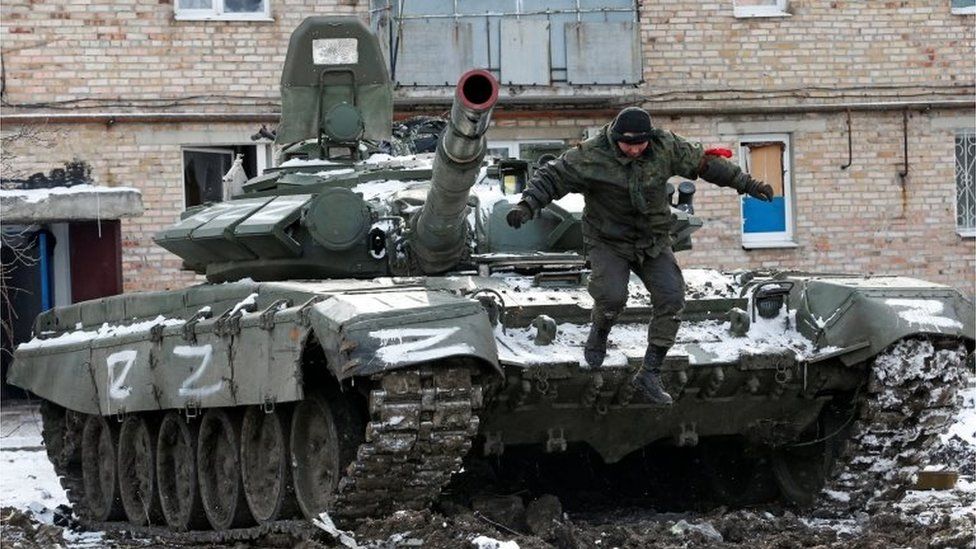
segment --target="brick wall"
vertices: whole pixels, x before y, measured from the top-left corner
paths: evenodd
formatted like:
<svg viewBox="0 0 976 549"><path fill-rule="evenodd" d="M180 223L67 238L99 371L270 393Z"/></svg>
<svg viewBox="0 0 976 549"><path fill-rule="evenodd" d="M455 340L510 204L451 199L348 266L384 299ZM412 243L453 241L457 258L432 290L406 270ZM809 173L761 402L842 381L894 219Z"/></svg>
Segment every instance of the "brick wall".
<svg viewBox="0 0 976 549"><path fill-rule="evenodd" d="M735 147L734 126L762 123L785 128L792 138L795 201L796 249L742 250L736 194L702 183L696 203L707 225L697 233L695 249L680 256L684 265L726 268L787 268L906 274L948 283L976 295L976 241L955 235L954 126L943 119L960 117L967 128L976 126L971 109L913 111L909 126L910 175L903 191L896 175L902 163L901 112L853 112L854 162L849 170L838 169L848 159L844 113L799 114L786 116L728 115L661 117L656 122L692 139ZM647 108L687 105L725 109L753 105L961 98L972 100L976 62L973 17L949 15L949 0L843 1L793 0L791 18L734 19L731 0L706 1L642 2L641 22L646 84L639 91ZM172 0L127 2L125 11L107 0L11 0L0 4L0 35L5 76L2 114L40 112L155 112L161 110L270 113L278 111L278 81L290 31L305 17L314 14L367 13L368 0L271 0L272 22L174 21ZM75 157L89 162L99 183L138 187L143 193L146 215L123 223L125 290L177 288L200 278L179 270L179 260L151 243L152 234L176 220L183 206L180 144L202 144L192 136L219 134L237 136L222 143L247 143L257 124L215 122L158 124L50 124L44 128L61 131L52 149L41 151L13 143L14 168L24 173L50 170ZM498 118L491 135L496 139L575 139L585 128L605 124L607 116L571 117L539 111L537 118Z"/></svg>
<svg viewBox="0 0 976 549"><path fill-rule="evenodd" d="M641 27L646 84L638 91L656 102L692 101L697 105L739 105L751 101L793 103L847 98L971 96L976 68L973 16L951 15L948 0L832 0L792 0L790 17L738 19L732 16L732 0L710 1L642 2ZM70 105L157 110L170 107L173 99L184 98L178 107L187 110L277 109L279 72L291 30L306 16L320 14L359 14L367 18L369 0L269 0L274 21L175 21L172 0L134 0L120 4L106 0L7 0L0 5L0 38L3 42L7 105L34 105L73 101Z"/></svg>
<svg viewBox="0 0 976 549"><path fill-rule="evenodd" d="M695 249L678 256L684 266L723 268L763 268L910 275L955 286L976 296L976 239L961 239L955 232L954 130L938 123L947 113L913 113L909 122L909 176L903 189L896 174L902 167L901 112L855 113L853 117L853 165L845 171L838 168L848 160L844 114L808 115L789 118L765 118L765 122L797 126L792 135L796 249L743 250L740 241L738 198L735 192L700 182L695 204L706 225L695 235ZM190 136L213 131L205 124L125 124L111 128L97 124L76 124L57 145L40 156L35 151L15 149L17 168L27 172L56 166L56 159L80 158L92 164L95 178L103 184L133 186L142 190L146 215L123 222L123 278L126 291L175 288L200 279L179 269L179 259L152 243L152 234L176 221L183 208L180 135ZM721 133L723 126L764 121L756 116L731 119L684 117L658 121L659 125L706 144L736 147L736 137ZM506 132L518 133L522 127L564 138L579 134L582 128L600 125L606 120L595 119L502 121L492 129L492 136L504 138ZM253 130L249 124L225 125L243 135ZM167 141L147 137L167 133L175 135ZM804 130L811 120L826 129Z"/></svg>
<svg viewBox="0 0 976 549"><path fill-rule="evenodd" d="M971 111L947 111L911 112L908 124L909 173L903 188L898 173L904 166L901 111L852 113L852 165L846 170L839 169L848 159L846 115L842 112L788 116L674 117L655 120L656 124L696 141L737 150L737 136L728 133L730 127L776 127L775 133L791 134L796 248L742 249L739 202L736 192L699 181L695 201L697 214L703 218L705 226L694 234L694 250L679 253L679 262L686 267L708 267L724 269L757 268L913 276L954 286L972 296L976 295L976 239L960 237L955 230L955 137L957 129L976 127ZM560 122L528 121L525 127L535 132L566 136ZM523 121L502 121L493 134L516 135ZM604 119L577 119L575 130L605 124Z"/></svg>
<svg viewBox="0 0 976 549"><path fill-rule="evenodd" d="M0 6L0 37L3 41L7 102L14 104L32 104L82 100L82 104L113 98L113 108L130 107L156 111L167 103L147 100L194 97L181 105L182 110L199 110L210 104L220 110L259 106L266 112L277 111L279 77L291 32L307 16L365 13L367 0L270 0L273 22L245 21L175 21L172 0L139 0L120 2L108 0L9 0Z"/></svg>
<svg viewBox="0 0 976 549"><path fill-rule="evenodd" d="M732 16L732 1L712 1L644 2L642 10L642 37L645 75L650 93L678 90L743 90L743 93L704 93L703 98L748 98L756 92L778 90L769 100L780 102L801 98L808 103L816 103L818 98L913 94L918 92L898 88L918 86L935 95L950 93L964 86L970 97L976 59L973 55L975 29L972 16L951 15L949 0L791 0L791 17L737 19Z"/></svg>

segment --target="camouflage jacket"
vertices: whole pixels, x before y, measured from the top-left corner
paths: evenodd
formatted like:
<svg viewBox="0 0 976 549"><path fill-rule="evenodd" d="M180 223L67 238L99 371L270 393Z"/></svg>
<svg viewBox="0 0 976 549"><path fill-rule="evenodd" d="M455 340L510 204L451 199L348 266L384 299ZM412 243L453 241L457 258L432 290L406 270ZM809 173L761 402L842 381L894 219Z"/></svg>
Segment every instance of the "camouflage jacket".
<svg viewBox="0 0 976 549"><path fill-rule="evenodd" d="M535 171L521 198L536 215L545 206L571 192L584 195L583 234L587 247L599 244L606 245L622 256L634 261L645 254L654 256L671 243L669 232L671 216L666 187L669 177L678 176L693 180L698 178L704 153L701 145L692 143L669 131L655 129L648 146L641 157L632 159L623 154L609 135L606 125L597 136L583 142ZM716 183L723 187L733 183Z"/></svg>

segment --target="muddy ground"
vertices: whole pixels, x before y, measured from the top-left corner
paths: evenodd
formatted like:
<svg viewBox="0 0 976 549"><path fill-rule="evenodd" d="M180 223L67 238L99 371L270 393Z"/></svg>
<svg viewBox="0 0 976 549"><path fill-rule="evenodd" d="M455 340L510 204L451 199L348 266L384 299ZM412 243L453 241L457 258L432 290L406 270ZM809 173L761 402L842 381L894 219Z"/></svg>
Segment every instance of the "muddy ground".
<svg viewBox="0 0 976 549"><path fill-rule="evenodd" d="M86 529L73 518L39 441L39 416L32 406L4 406L0 445L0 541L4 548L63 547L264 547L315 548L319 547L528 549L537 548L702 548L706 547L755 548L830 547L845 548L975 548L976 492L976 387L967 388L964 408L953 430L962 435L947 435L929 452L928 463L959 472L959 480L949 490L911 491L867 509L850 509L827 496L812 510L803 511L775 502L733 509L702 499L681 480L695 475L693 463L665 493L651 494L644 499L606 494L595 498L569 490L556 496L541 491L483 484L481 496L471 497L472 485L479 486L480 478L469 470L466 482L458 482L432 511L418 512L400 511L385 519L366 521L344 536L300 521L277 532L251 532L237 540L216 539L210 534L172 534L157 530L132 531L124 526Z"/></svg>
<svg viewBox="0 0 976 549"><path fill-rule="evenodd" d="M400 512L385 520L372 521L359 527L352 535L360 546L379 548L409 547L502 549L561 548L701 548L705 547L764 548L809 547L878 548L901 547L964 548L973 546L973 515L952 517L948 512L930 524L923 524L910 514L896 510L846 519L832 520L803 517L777 506L734 510L720 508L704 513L659 513L645 509L611 509L567 515L551 522L548 532L536 534L515 531L478 514L464 512L451 516L433 512ZM2 510L4 547L100 547L104 546L125 547L344 547L337 539L324 532L313 533L307 540L294 536L270 535L245 542L220 544L205 541L177 540L170 537L132 536L123 532L81 533L40 522L21 510L8 507Z"/></svg>

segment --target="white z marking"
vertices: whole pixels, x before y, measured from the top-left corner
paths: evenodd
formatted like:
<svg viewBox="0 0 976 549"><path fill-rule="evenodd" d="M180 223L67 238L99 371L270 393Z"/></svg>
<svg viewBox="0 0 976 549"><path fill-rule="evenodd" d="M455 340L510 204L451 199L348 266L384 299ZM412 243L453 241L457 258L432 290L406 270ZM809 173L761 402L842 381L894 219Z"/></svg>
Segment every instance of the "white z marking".
<svg viewBox="0 0 976 549"><path fill-rule="evenodd" d="M475 351L467 344L456 344L443 347L433 348L459 331L458 327L445 328L386 329L370 332L369 336L380 340L382 345L376 352L376 356L388 364L430 360L434 358L456 354L470 354ZM398 342L391 345L386 344L392 341ZM403 342L404 338L412 341Z"/></svg>
<svg viewBox="0 0 976 549"><path fill-rule="evenodd" d="M131 394L131 387L123 385L126 378L137 357L137 350L124 350L109 355L106 360L107 363L109 387L108 392L110 397L117 400L125 399ZM116 376L116 366L120 364L124 364L118 376Z"/></svg>
<svg viewBox="0 0 976 549"><path fill-rule="evenodd" d="M173 350L174 355L185 358L196 358L201 359L200 365L183 383L177 392L181 396L194 396L199 397L208 396L220 391L223 386L223 379L217 382L203 387L194 387L193 384L197 382L202 376L211 363L212 353L212 345L209 344L201 346L176 346Z"/></svg>

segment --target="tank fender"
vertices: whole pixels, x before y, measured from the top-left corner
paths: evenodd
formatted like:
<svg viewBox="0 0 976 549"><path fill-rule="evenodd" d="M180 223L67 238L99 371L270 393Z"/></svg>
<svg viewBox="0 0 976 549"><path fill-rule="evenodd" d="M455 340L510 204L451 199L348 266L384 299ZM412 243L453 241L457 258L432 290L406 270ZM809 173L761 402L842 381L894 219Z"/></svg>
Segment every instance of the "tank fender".
<svg viewBox="0 0 976 549"><path fill-rule="evenodd" d="M417 291L354 293L336 295L313 306L309 312L309 321L316 338L321 342L334 375L341 380L356 376L368 375L451 357L468 357L478 359L501 375L493 332L487 314L477 301L445 293L417 290Z"/></svg>
<svg viewBox="0 0 976 549"><path fill-rule="evenodd" d="M96 386L89 342L83 341L65 345L53 352L40 345L33 347L23 345L15 351L14 359L8 374L7 383L29 391L41 398L54 402L63 407L86 414L100 414L99 394Z"/></svg>
<svg viewBox="0 0 976 549"><path fill-rule="evenodd" d="M895 342L908 336L929 335L956 338L965 342L971 351L976 340L974 324L974 305L958 291L950 287L919 280L900 278L868 278L850 279L838 278L805 280L794 298L797 311L796 320L798 329L821 349L832 348L836 351L831 353L849 366L862 362L876 355Z"/></svg>
<svg viewBox="0 0 976 549"><path fill-rule="evenodd" d="M212 407L248 405L268 405L302 399L301 374L301 352L311 329L302 322L300 308L276 303L264 311L245 312L220 318L184 319L162 317L125 326L106 326L99 330L80 330L45 340L35 340L22 345L16 351L9 381L65 408L88 414L112 415L168 409L193 410Z"/></svg>

